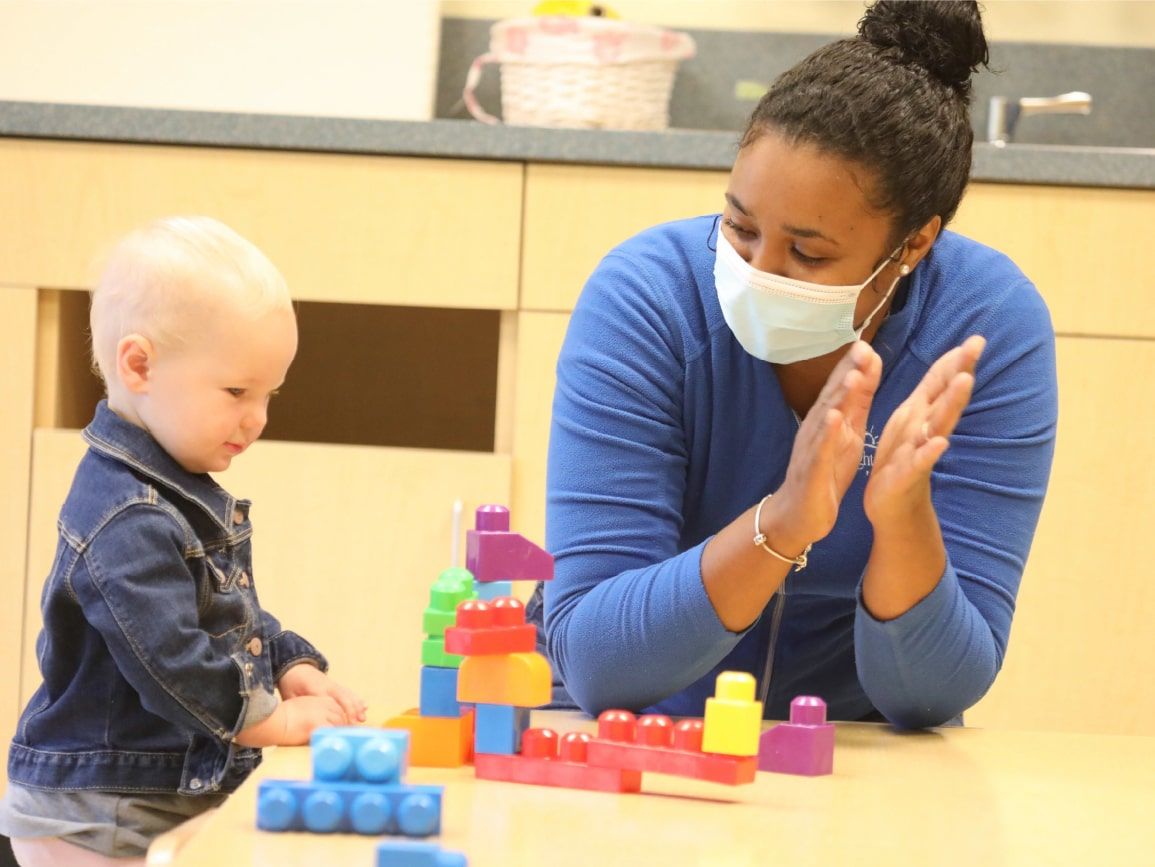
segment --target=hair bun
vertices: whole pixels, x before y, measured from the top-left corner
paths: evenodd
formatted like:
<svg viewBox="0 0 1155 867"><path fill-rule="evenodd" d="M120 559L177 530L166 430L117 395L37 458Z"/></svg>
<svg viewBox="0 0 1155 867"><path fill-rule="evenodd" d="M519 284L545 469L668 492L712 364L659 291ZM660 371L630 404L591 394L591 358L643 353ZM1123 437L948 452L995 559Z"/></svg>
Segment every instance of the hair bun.
<svg viewBox="0 0 1155 867"><path fill-rule="evenodd" d="M978 6L973 0L879 0L870 6L858 25L859 37L879 47L898 49L903 61L916 64L924 68L933 76L965 96L970 96L970 77L979 66L988 64L989 54Z"/></svg>

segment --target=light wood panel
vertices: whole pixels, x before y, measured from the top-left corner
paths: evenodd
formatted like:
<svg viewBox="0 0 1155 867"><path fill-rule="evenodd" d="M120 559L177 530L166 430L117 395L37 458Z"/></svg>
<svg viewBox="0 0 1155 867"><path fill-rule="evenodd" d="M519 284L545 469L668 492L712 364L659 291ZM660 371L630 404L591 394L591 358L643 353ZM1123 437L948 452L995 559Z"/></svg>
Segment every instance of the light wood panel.
<svg viewBox="0 0 1155 867"><path fill-rule="evenodd" d="M1155 366L1155 341L1059 339L1060 417L1056 456L1049 492L1022 585L1005 665L990 694L966 715L969 725L1031 729L1155 735L1155 643L1151 639L1155 600L1149 540L1155 516L1155 463L1151 458L1155 413L1147 389L1139 385Z"/></svg>
<svg viewBox="0 0 1155 867"><path fill-rule="evenodd" d="M618 795L477 780L472 769L409 769L410 781L445 785L442 831L436 841L443 849L464 852L471 867L587 867L591 865L678 865L682 867L756 867L769 864L970 867L1017 867L1146 864L1155 848L1155 826L1150 822L1151 780L1155 778L1155 739L946 729L919 734L900 733L878 724L837 725L833 775L815 778L760 773L751 786L731 787L653 774L644 775L641 794ZM268 867L312 867L317 864L370 865L381 839L354 835L278 834L255 830L256 796L260 779L307 779L311 774L307 747L272 750L250 780L214 814L178 855L177 867L231 863ZM532 723L560 731L589 730L591 723L573 714L535 712Z"/></svg>
<svg viewBox="0 0 1155 867"><path fill-rule="evenodd" d="M295 297L299 299L512 310L517 306L518 249L521 229L522 165L513 163L0 139L0 282L78 289L92 286L96 270L94 257L126 232L158 217L175 214L205 214L222 220L258 245L284 273Z"/></svg>
<svg viewBox="0 0 1155 867"><path fill-rule="evenodd" d="M529 538L545 543L545 523L546 466L553 397L556 381L556 364L570 316L565 313L524 312L519 314L516 392L513 434L514 449L511 504L511 511L520 531Z"/></svg>
<svg viewBox="0 0 1155 867"><path fill-rule="evenodd" d="M422 617L431 583L451 559L452 502L459 497L465 503L464 529L472 525L473 510L482 503L508 503L510 464L508 457L473 453L271 442L260 442L219 479L233 494L253 500L254 563L262 604L290 628L314 642L330 660L333 675L365 697L377 717L417 705ZM55 520L85 445L77 432L40 430L35 433L25 648L31 648L40 626L38 593L51 565L56 539ZM22 692L26 699L40 682L33 655L26 650Z"/></svg>
<svg viewBox="0 0 1155 867"><path fill-rule="evenodd" d="M35 289L0 287L0 406L4 407L0 415L0 553L0 591L5 601L0 609L0 744L6 744L14 731L20 708L19 684L25 561L29 491L37 298ZM0 794L6 789L6 772L0 769Z"/></svg>
<svg viewBox="0 0 1155 867"><path fill-rule="evenodd" d="M603 256L618 244L642 230L662 222L721 211L728 173L715 171L684 171L584 166L561 166L532 164L527 167L521 305L522 309L563 311L571 310L585 281Z"/></svg>
<svg viewBox="0 0 1155 867"><path fill-rule="evenodd" d="M972 184L950 228L1006 253L1031 278L1046 299L1057 331L1068 334L1155 337L1155 306L1150 303L1153 271L1150 248L1139 239L1149 235L1155 220L1155 191L987 184Z"/></svg>

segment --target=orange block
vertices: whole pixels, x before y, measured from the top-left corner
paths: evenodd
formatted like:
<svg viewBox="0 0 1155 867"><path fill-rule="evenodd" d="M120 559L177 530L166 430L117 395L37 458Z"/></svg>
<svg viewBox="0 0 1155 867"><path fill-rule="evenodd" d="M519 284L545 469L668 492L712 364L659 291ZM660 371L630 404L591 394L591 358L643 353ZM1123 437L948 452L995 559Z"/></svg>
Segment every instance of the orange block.
<svg viewBox="0 0 1155 867"><path fill-rule="evenodd" d="M552 691L552 675L546 658L537 652L523 652L504 655L482 656L468 656L462 661L458 676L457 698L459 702L510 705L518 707L537 707L550 703Z"/></svg>
<svg viewBox="0 0 1155 867"><path fill-rule="evenodd" d="M418 709L414 708L386 721L382 727L389 729L402 729L410 732L409 765L415 767L459 767L470 763L473 757L474 713L472 708L464 710L458 718L421 717Z"/></svg>

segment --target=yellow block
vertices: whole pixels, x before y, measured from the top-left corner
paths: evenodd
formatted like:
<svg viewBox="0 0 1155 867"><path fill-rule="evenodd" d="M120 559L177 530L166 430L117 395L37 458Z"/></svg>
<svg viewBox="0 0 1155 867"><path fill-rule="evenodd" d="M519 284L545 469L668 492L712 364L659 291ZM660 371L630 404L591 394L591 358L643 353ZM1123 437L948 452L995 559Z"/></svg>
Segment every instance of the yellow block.
<svg viewBox="0 0 1155 867"><path fill-rule="evenodd" d="M753 756L758 754L762 712L762 703L754 700L756 682L751 674L740 672L722 672L717 679L715 697L706 700L702 748L704 752L736 756Z"/></svg>
<svg viewBox="0 0 1155 867"><path fill-rule="evenodd" d="M538 707L550 703L552 691L552 677L548 662L540 653L524 652L505 655L468 656L462 662L459 669L457 699L461 702L511 705L519 707Z"/></svg>

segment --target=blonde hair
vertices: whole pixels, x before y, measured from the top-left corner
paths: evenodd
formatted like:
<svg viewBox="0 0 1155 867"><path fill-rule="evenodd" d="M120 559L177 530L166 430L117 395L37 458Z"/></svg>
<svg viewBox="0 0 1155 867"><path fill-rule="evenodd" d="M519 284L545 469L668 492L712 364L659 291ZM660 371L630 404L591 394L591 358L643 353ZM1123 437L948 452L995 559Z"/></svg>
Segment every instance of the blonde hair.
<svg viewBox="0 0 1155 867"><path fill-rule="evenodd" d="M108 387L115 379L117 345L124 336L138 332L159 347L180 347L205 334L222 315L245 315L255 318L278 309L293 309L285 278L256 246L216 219L199 216L180 216L161 219L127 235L111 251L93 293L90 314L93 363Z"/></svg>

